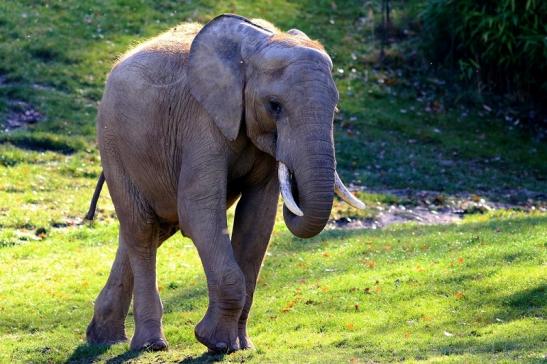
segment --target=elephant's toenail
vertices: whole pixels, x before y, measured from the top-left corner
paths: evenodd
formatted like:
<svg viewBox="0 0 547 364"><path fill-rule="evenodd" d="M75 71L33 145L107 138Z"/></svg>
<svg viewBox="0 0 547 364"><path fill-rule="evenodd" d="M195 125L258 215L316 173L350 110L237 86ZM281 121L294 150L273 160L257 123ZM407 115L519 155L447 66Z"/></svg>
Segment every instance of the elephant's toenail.
<svg viewBox="0 0 547 364"><path fill-rule="evenodd" d="M142 350L147 351L158 351L167 350L167 345L163 340L160 340L152 342L147 342L143 344Z"/></svg>
<svg viewBox="0 0 547 364"><path fill-rule="evenodd" d="M227 344L223 342L220 342L215 345L215 347L216 351L221 352L226 352L228 350L228 346Z"/></svg>

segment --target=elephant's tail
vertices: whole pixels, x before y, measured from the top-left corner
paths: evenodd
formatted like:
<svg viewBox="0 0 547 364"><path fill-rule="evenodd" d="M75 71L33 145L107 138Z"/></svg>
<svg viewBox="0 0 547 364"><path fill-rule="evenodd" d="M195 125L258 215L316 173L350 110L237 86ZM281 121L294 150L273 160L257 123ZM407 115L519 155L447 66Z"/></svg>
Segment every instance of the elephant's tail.
<svg viewBox="0 0 547 364"><path fill-rule="evenodd" d="M92 198L89 209L84 219L87 220L92 221L94 218L95 213L97 204L105 179L104 171L101 171L101 173L97 182L97 184Z"/></svg>

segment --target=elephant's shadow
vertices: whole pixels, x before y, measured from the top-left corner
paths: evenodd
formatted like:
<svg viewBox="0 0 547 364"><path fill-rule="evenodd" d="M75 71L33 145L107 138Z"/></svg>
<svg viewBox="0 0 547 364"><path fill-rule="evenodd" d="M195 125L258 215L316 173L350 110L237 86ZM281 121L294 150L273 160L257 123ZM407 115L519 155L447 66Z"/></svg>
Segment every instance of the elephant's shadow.
<svg viewBox="0 0 547 364"><path fill-rule="evenodd" d="M66 363L88 363L95 362L97 358L106 352L112 345L100 344L93 344L83 343L78 346L72 353L70 357L67 359Z"/></svg>
<svg viewBox="0 0 547 364"><path fill-rule="evenodd" d="M101 345L84 343L77 347L66 362L67 363L90 363L94 362L112 346L110 345ZM205 352L198 356L189 356L178 363L183 364L212 363L222 361L225 355L223 354L213 354L209 352ZM128 350L128 351L107 360L106 361L107 364L121 364L136 358L143 352L137 351Z"/></svg>
<svg viewBox="0 0 547 364"><path fill-rule="evenodd" d="M192 357L188 357L179 362L179 364L194 364L211 363L218 362L222 361L225 355L226 354L214 354L207 352L205 352L199 356Z"/></svg>

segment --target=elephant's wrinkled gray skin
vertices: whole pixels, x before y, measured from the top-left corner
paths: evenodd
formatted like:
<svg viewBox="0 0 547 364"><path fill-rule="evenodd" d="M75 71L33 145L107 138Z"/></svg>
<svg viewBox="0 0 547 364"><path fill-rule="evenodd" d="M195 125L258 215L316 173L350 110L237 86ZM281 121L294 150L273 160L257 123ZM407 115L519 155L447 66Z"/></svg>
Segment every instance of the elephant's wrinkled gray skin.
<svg viewBox="0 0 547 364"><path fill-rule="evenodd" d="M205 316L195 329L196 338L213 351L226 352L253 347L245 329L258 274L274 224L279 191L277 163L283 163L293 175L292 189L303 216L296 216L285 207L284 218L290 230L299 237L310 237L319 233L326 224L332 205L336 175L333 139L333 113L339 97L331 75L332 62L322 46L297 30L281 33L274 29L266 29L238 16L224 15L216 18L202 28L196 24L183 25L145 43L123 57L110 72L98 115L97 132L104 173L120 223L119 246L109 279L96 301L94 315L87 331L88 342L109 343L125 340L124 322L133 292L135 329L130 348L160 350L167 347L161 324L162 306L156 285L155 261L157 247L179 229L195 243L205 270L209 292L209 305ZM238 199L232 237L228 236L226 209Z"/></svg>

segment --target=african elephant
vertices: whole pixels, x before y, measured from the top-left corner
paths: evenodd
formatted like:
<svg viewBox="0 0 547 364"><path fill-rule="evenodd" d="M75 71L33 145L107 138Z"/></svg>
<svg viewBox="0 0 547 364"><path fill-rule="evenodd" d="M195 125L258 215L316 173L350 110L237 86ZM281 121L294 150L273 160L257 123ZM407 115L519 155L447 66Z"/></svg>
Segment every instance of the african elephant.
<svg viewBox="0 0 547 364"><path fill-rule="evenodd" d="M363 205L343 185L336 172L333 136L333 114L339 97L331 74L332 62L320 43L311 40L301 31L280 32L271 26L266 28L237 15L221 15L202 27L196 24L183 24L139 46L122 57L109 74L97 118L97 134L103 169L88 215L91 219L102 184L106 179L120 224L118 249L108 281L95 302L93 318L86 331L89 343L110 343L126 340L124 322L133 294L135 327L131 349L166 350L167 344L162 329L162 307L156 284L156 252L161 243L179 230L194 241L205 271L209 295L209 305L204 317L195 329L195 337L212 351L227 352L252 347L246 328L258 274L272 232L280 189L284 200L284 220L292 233L301 238L313 237L323 229L329 217L335 192L358 208ZM238 199L231 239L228 232L226 210Z"/></svg>

